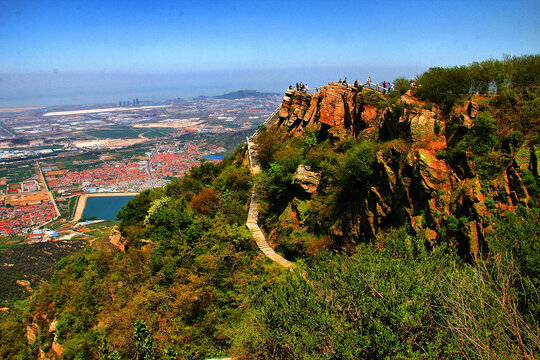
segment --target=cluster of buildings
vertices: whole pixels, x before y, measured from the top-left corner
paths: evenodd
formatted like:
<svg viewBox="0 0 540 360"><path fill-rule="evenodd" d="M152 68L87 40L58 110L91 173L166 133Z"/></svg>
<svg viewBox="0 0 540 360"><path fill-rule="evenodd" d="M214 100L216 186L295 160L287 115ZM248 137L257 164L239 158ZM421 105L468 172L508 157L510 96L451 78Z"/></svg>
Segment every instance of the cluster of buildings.
<svg viewBox="0 0 540 360"><path fill-rule="evenodd" d="M149 161L115 161L96 164L95 168L86 169L78 171L49 171L45 173L47 183L51 189L65 189L78 187L87 192L139 191L165 185L168 179L182 176L193 166L199 165L201 156L214 152L221 152L226 149L217 146L209 145L203 150L199 144L190 141L179 146L175 143L159 146L159 150L153 153Z"/></svg>
<svg viewBox="0 0 540 360"><path fill-rule="evenodd" d="M30 244L41 242L46 242L48 241L59 237L59 233L53 230L49 229L37 229L39 230L35 230L28 236L27 240L27 243Z"/></svg>
<svg viewBox="0 0 540 360"><path fill-rule="evenodd" d="M39 191L39 185L37 181L32 179L33 180L26 180L22 182L18 183L11 183L7 185L6 194L10 195L23 193L27 193Z"/></svg>
<svg viewBox="0 0 540 360"><path fill-rule="evenodd" d="M181 177L193 166L199 165L203 156L225 152L224 148L203 143L206 136L255 128L281 103L281 94L231 94L220 97L201 97L189 100L177 99L166 103L150 104L137 99L120 101L118 106L109 104L97 105L63 106L0 114L0 163L23 162L38 158L48 158L42 162L41 169L50 190L60 195L55 199L65 208L69 208L69 198L83 193L127 191L134 192L164 186L172 178ZM46 196L40 205L21 205L27 203L35 203L36 193L46 188L34 171L31 177L18 172L19 176L10 180L8 176L0 179L1 184L0 195L16 200L18 205L10 207L0 207L0 236L15 236L29 234L28 243L48 240L56 236L52 230L30 232L32 228L42 226L58 216L54 205ZM107 157L107 151L125 148L128 155ZM83 160L66 161L80 155ZM99 153L95 158L86 154ZM156 149L143 154L157 144ZM126 159L120 162L111 159ZM184 139L198 139L191 142ZM207 161L220 161L212 158Z"/></svg>
<svg viewBox="0 0 540 360"><path fill-rule="evenodd" d="M150 162L150 167L153 178L163 178L182 177L191 167L200 165L200 159L205 153L222 152L226 149L217 146L209 145L207 151L202 151L198 143L191 142L185 142L182 146L173 148L169 147L161 147L159 152L153 156ZM214 162L220 160L209 160Z"/></svg>
<svg viewBox="0 0 540 360"><path fill-rule="evenodd" d="M52 220L56 217L57 213L52 202L48 201L45 201L40 204L11 207L0 207L0 236L18 236L26 234L31 226L40 226Z"/></svg>
<svg viewBox="0 0 540 360"><path fill-rule="evenodd" d="M50 149L32 150L20 149L12 150L6 149L8 150L0 150L0 162L1 160L12 159L17 159L26 158L42 154L49 154L53 153L56 149Z"/></svg>
<svg viewBox="0 0 540 360"><path fill-rule="evenodd" d="M146 169L146 161L135 162L116 161L118 162L107 163L95 168L78 171L69 171L61 173L57 172L51 172L46 174L46 179L50 188L70 187L75 185L90 189L95 188L92 192L96 192L96 188L114 188L120 182L145 180L149 178Z"/></svg>

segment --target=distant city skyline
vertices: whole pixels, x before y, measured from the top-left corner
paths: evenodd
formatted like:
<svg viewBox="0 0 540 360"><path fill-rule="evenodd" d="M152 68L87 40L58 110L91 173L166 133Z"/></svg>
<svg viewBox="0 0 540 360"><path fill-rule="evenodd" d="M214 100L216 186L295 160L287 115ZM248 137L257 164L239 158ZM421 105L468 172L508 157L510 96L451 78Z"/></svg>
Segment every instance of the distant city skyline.
<svg viewBox="0 0 540 360"><path fill-rule="evenodd" d="M136 86L142 91L123 95L144 98L144 90L150 87L182 89L177 96L213 95L236 89L255 89L265 91L279 91L295 81L303 81L315 87L341 76L362 78L371 75L374 79L391 80L396 76L413 76L433 66L459 65L490 58L502 58L503 54L517 55L538 53L540 48L540 1L334 1L209 1L205 2L171 1L0 1L0 107L17 97L32 97L32 91L51 93L61 91L109 92L108 82L132 91Z"/></svg>

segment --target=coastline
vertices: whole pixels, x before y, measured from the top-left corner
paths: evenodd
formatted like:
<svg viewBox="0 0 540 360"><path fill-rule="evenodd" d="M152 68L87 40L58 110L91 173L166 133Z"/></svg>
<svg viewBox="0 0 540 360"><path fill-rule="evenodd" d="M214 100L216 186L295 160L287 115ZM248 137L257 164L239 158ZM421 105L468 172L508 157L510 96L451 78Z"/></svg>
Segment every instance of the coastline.
<svg viewBox="0 0 540 360"><path fill-rule="evenodd" d="M103 197L126 196L135 196L139 194L138 192L116 192L114 193L98 193L84 194L80 195L72 222L76 223L81 219L83 214L86 203L88 197Z"/></svg>

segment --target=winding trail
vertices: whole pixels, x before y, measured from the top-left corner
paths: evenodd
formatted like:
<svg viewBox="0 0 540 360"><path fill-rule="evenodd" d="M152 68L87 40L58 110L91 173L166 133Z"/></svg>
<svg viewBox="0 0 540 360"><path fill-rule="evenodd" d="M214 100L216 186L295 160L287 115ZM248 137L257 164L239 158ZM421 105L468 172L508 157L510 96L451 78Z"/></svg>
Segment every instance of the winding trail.
<svg viewBox="0 0 540 360"><path fill-rule="evenodd" d="M252 234L259 248L268 258L282 266L287 267L293 266L293 264L274 251L268 244L263 233L258 224L258 210L260 195L262 184L256 182L253 187L252 194L246 225ZM248 153L251 170L254 175L261 171L260 167L256 159L256 154L253 148L252 140L257 133L256 131L255 133L251 138L247 138ZM265 123L266 127L272 121L276 119L279 108L269 117Z"/></svg>

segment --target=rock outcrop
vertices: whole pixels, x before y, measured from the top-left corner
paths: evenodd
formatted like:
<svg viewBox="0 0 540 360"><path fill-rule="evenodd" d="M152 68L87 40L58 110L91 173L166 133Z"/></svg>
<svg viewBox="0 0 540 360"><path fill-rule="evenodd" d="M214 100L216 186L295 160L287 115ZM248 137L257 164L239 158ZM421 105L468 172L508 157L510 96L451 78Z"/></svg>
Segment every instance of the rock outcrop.
<svg viewBox="0 0 540 360"><path fill-rule="evenodd" d="M299 165L292 177L292 184L296 186L300 190L308 194L313 194L317 189L320 179L320 174L311 170L311 167L302 165Z"/></svg>
<svg viewBox="0 0 540 360"><path fill-rule="evenodd" d="M341 237L346 236L361 239L374 237L381 229L408 224L416 231L424 233L427 239L435 243L441 237L439 231L455 218L459 219L459 248L464 257L471 253L475 258L486 248L484 234L489 225L490 208L494 199L499 210L512 212L518 204L526 205L530 197L518 170L533 166L537 172L538 164L536 150L526 160L508 162L508 167L497 176L480 182L470 153L449 163L444 155L449 143L456 144L473 128L476 117L482 109L474 100L454 109L450 115L443 115L437 106L420 101L409 91L393 104L379 92L331 82L317 92L310 94L306 92L287 90L279 114L278 126L285 129L285 137L296 136L309 129L316 130L320 138L342 140L349 137L362 138L386 144L377 152L371 181L362 200L356 204L354 211L338 219L331 229L334 236ZM318 191L320 175L301 164L293 175L293 184L302 192L310 196ZM299 199L295 199L286 210L290 215L292 223L301 224L302 215L298 210ZM450 117L459 119L460 123L450 133L445 129Z"/></svg>

